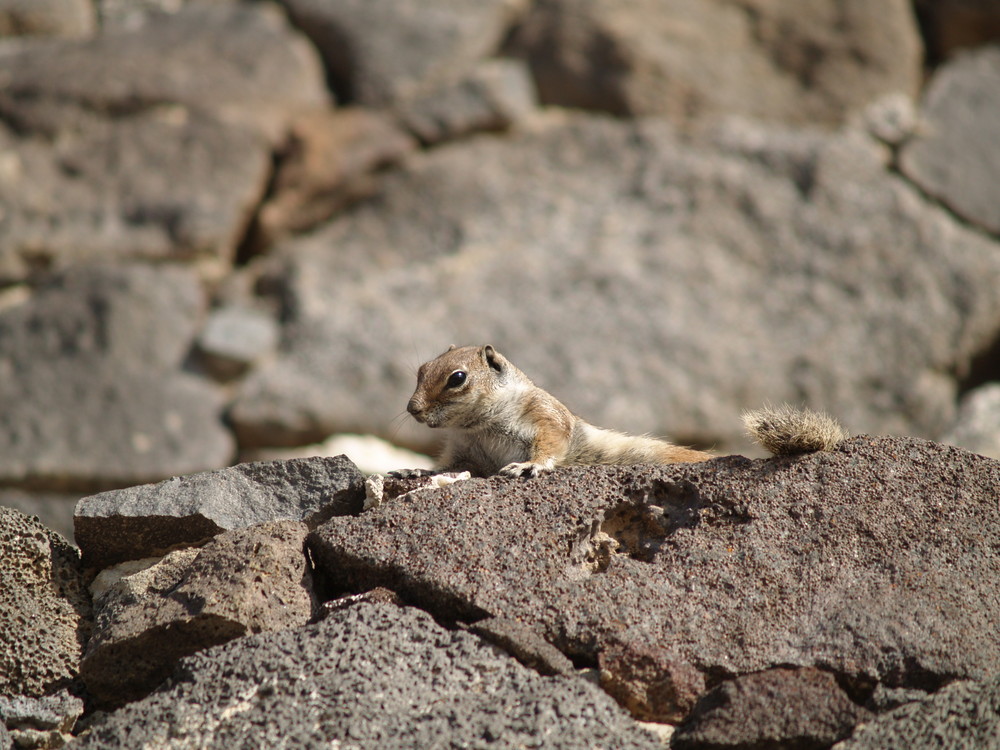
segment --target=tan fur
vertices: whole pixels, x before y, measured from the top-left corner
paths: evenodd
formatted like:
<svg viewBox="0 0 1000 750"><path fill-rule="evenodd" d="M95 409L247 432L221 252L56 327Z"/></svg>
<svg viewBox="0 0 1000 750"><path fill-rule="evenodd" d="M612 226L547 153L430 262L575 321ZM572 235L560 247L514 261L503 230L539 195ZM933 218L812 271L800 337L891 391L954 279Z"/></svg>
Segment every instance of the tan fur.
<svg viewBox="0 0 1000 750"><path fill-rule="evenodd" d="M776 455L791 455L811 452L832 450L849 435L834 418L824 413L795 408L788 405L770 406L742 413L743 421L749 435L764 448Z"/></svg>
<svg viewBox="0 0 1000 750"><path fill-rule="evenodd" d="M627 465L648 463L657 464L705 461L712 458L711 454L678 446L654 438L628 435L592 426L573 414L553 396L540 388L491 346L449 348L449 350L419 368L417 386L406 408L417 421L448 431L444 450L438 460L439 471L469 471L476 476L499 474L510 476L534 476L561 466L608 464ZM464 373L464 381L458 384L451 378L462 379L457 373Z"/></svg>

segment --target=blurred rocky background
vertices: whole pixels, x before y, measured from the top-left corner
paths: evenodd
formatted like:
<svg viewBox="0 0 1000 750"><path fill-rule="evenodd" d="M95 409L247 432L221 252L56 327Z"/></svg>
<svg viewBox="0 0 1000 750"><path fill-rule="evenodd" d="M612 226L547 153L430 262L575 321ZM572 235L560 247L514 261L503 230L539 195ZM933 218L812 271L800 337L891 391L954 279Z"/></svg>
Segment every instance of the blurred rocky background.
<svg viewBox="0 0 1000 750"><path fill-rule="evenodd" d="M230 465L245 458L344 452L342 435L378 436L402 448L433 452L435 436L404 418L416 366L453 344L491 343L590 422L726 451L744 451L738 413L767 401L803 404L832 411L855 433L921 435L1000 457L1000 5L992 0L608 0L0 0L0 504L22 508L72 540L71 508L82 495ZM392 452L363 469L413 465L419 458ZM369 437L352 442L351 458L365 460Z"/></svg>

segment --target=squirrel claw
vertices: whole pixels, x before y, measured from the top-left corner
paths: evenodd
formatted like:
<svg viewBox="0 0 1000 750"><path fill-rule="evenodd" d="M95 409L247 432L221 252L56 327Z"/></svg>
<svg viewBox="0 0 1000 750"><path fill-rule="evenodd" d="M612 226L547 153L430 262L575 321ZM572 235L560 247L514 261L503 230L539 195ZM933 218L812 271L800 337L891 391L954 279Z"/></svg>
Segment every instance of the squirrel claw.
<svg viewBox="0 0 1000 750"><path fill-rule="evenodd" d="M515 462L507 465L500 469L497 473L502 476L517 478L536 478L548 470L544 465L538 463L526 462Z"/></svg>

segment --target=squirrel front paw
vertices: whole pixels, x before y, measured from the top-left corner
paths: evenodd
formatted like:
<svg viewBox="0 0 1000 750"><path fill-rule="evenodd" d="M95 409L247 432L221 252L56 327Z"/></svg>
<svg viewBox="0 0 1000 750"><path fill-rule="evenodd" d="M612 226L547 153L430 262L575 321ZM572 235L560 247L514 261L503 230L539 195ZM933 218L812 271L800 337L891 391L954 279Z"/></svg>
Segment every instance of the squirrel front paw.
<svg viewBox="0 0 1000 750"><path fill-rule="evenodd" d="M544 473L552 470L552 466L547 466L543 464L530 462L514 462L505 466L498 471L498 475L517 478L532 478L537 477Z"/></svg>

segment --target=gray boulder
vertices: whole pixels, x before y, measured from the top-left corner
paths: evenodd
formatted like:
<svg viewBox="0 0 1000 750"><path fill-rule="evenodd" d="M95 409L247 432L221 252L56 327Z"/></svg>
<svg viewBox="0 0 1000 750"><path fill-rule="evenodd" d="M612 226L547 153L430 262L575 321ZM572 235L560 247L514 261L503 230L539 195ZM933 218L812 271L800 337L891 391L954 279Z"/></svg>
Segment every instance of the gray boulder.
<svg viewBox="0 0 1000 750"><path fill-rule="evenodd" d="M203 294L192 271L180 268L127 265L80 267L50 277L22 303L0 310L0 403L0 483L34 489L87 492L152 480L229 463L234 451L232 436L222 423L223 395L212 383L181 371L203 308Z"/></svg>
<svg viewBox="0 0 1000 750"><path fill-rule="evenodd" d="M83 583L79 554L63 538L16 510L0 507L0 578L3 582L0 592L0 696L21 696L37 697L59 690L77 677L81 655L89 634L90 600Z"/></svg>
<svg viewBox="0 0 1000 750"><path fill-rule="evenodd" d="M1000 120L1000 46L993 46L960 55L937 71L924 96L920 114L922 122L914 137L905 144L900 156L900 166L904 173L929 194L936 197L966 220L994 234L1000 234L1000 187L996 178L1000 171L1000 153L996 147L997 137L996 123Z"/></svg>
<svg viewBox="0 0 1000 750"><path fill-rule="evenodd" d="M513 36L510 51L529 59L544 103L605 110L622 115L664 114L676 123L728 113L795 123L838 121L881 94L899 91L915 96L921 77L921 42L909 0L895 0L874 4L861 0L753 0L737 3L720 0L693 3L683 0L546 0L537 3Z"/></svg>
<svg viewBox="0 0 1000 750"><path fill-rule="evenodd" d="M959 225L889 169L887 151L858 132L781 131L736 121L701 142L682 141L663 121L624 122L593 116L553 113L530 121L504 138L475 138L431 151L384 178L379 195L311 235L282 244L260 270L280 287L287 312L282 355L249 373L230 413L242 445L307 444L336 432L374 433L429 450L435 439L433 432L399 419L415 384L414 369L452 344L492 343L539 384L593 424L725 449L744 445L738 413L767 401L804 403L830 411L854 431L939 435L954 419L957 373L1000 334L1000 253L995 243Z"/></svg>
<svg viewBox="0 0 1000 750"><path fill-rule="evenodd" d="M278 325L273 316L262 310L231 303L215 309L207 319L197 339L197 346L200 364L218 380L227 380L239 376L253 363L271 354L276 350L280 333Z"/></svg>
<svg viewBox="0 0 1000 750"><path fill-rule="evenodd" d="M270 521L302 521L314 526L334 515L359 512L364 499L363 478L352 462L343 456L333 458L310 458L250 463L85 497L78 503L74 519L76 539L88 567L102 568L124 561L160 555L177 546L197 544L224 531L243 528Z"/></svg>
<svg viewBox="0 0 1000 750"><path fill-rule="evenodd" d="M482 131L495 131L506 130L522 119L536 107L536 95L530 72L521 61L509 60L488 60L479 64L460 79L448 82L426 92L400 107L400 117L409 129L425 144L434 144Z"/></svg>
<svg viewBox="0 0 1000 750"><path fill-rule="evenodd" d="M251 636L182 660L175 676L156 692L101 719L76 742L80 748L295 746L339 745L375 749L451 747L656 748L660 743L641 729L599 689L579 678L543 678L467 632L445 630L424 612L387 604L361 604L333 613L322 622L295 630Z"/></svg>
<svg viewBox="0 0 1000 750"><path fill-rule="evenodd" d="M255 207L266 190L270 167L269 143L281 138L293 111L327 103L321 67L307 42L290 30L278 11L265 3L192 6L134 30L100 35L91 39L43 41L0 50L5 79L0 112L0 197L6 209L0 225L0 279L21 279L37 269L96 259L197 260L204 274L218 276L230 265Z"/></svg>
<svg viewBox="0 0 1000 750"><path fill-rule="evenodd" d="M158 15L152 22L129 29L114 30L88 40L36 43L17 50L3 58L9 76L4 93L24 106L69 102L86 109L129 115L157 109L157 105L174 104L212 114L219 119L264 134L280 137L289 118L300 110L329 103L320 62L309 42L290 28L282 13L270 3L188 3L175 13Z"/></svg>
<svg viewBox="0 0 1000 750"><path fill-rule="evenodd" d="M166 105L148 107L130 116L107 120L64 104L57 104L55 119L78 122L71 137L62 138L58 150L41 138L17 135L0 122L0 143L6 154L0 181L0 193L7 209L0 231L0 280L18 280L29 276L38 268L63 268L80 262L132 260L195 260L204 274L217 276L231 262L251 210L265 189L269 165L267 147L257 135L236 127L225 126L210 116ZM2 119L35 132L46 125L15 123L21 113Z"/></svg>
<svg viewBox="0 0 1000 750"><path fill-rule="evenodd" d="M855 704L838 685L832 674L811 668L797 669L777 668L723 682L706 694L674 735L671 747L680 750L736 748L759 748L807 750L820 750L849 735L856 725L873 717L870 712Z"/></svg>
<svg viewBox="0 0 1000 750"><path fill-rule="evenodd" d="M858 727L850 738L834 746L834 750L881 750L885 748L905 748L909 750L936 750L943 747L952 750L978 750L982 748L997 748L1000 735L1000 679L995 676L982 682L957 681L922 701L911 702Z"/></svg>
<svg viewBox="0 0 1000 750"><path fill-rule="evenodd" d="M199 550L182 550L171 554L152 567L122 578L95 601L95 626L81 665L81 676L92 698L103 706L122 704L147 694L167 676L179 658L247 634L302 626L310 619L316 606L303 543L308 529L304 523L285 521L261 524L220 534Z"/></svg>
<svg viewBox="0 0 1000 750"><path fill-rule="evenodd" d="M341 94L350 101L367 106L381 107L407 100L422 89L462 75L480 60L496 53L516 11L527 4L522 0L344 0L334 3L323 0L281 0L296 26L312 40L322 55L329 75Z"/></svg>
<svg viewBox="0 0 1000 750"><path fill-rule="evenodd" d="M935 689L956 677L982 678L1000 671L1000 655L994 636L1000 627L1000 598L994 573L1000 563L996 498L1000 488L1000 462L918 439L857 437L844 442L834 452L758 461L735 457L663 468L572 468L532 481L470 480L388 501L360 516L333 518L311 534L310 544L318 567L351 591L384 585L443 618L474 619L497 615L522 621L579 663L600 663L602 670L639 663L625 678L642 677L651 695L679 697L642 707L664 719L682 710L698 672L706 678L746 674L780 666L821 668L859 691L881 682L890 687ZM634 659L604 657L614 652Z"/></svg>

